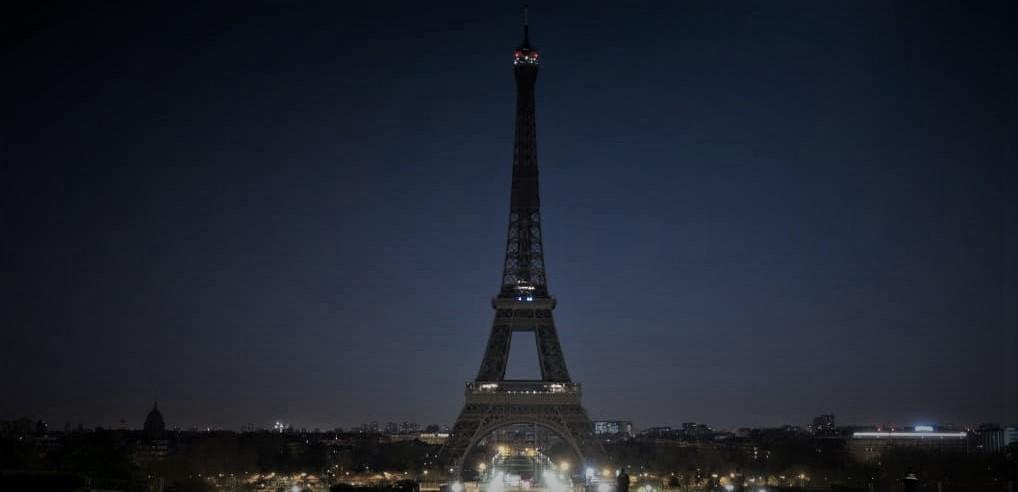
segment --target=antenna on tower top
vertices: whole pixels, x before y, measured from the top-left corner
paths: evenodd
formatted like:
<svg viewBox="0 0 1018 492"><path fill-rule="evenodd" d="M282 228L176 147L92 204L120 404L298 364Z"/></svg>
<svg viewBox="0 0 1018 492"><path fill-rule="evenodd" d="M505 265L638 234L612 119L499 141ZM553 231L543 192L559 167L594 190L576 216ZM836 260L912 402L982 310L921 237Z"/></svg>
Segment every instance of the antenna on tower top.
<svg viewBox="0 0 1018 492"><path fill-rule="evenodd" d="M523 40L522 47L529 49L529 9L527 4L524 4L523 11Z"/></svg>

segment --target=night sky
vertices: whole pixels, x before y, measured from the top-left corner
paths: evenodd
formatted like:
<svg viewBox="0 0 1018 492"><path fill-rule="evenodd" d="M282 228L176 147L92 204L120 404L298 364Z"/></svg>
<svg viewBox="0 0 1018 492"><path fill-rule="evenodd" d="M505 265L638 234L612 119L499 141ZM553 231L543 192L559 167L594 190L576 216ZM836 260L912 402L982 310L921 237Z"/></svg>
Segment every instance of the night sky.
<svg viewBox="0 0 1018 492"><path fill-rule="evenodd" d="M507 222L514 100L511 55L521 36L518 2L198 2L8 5L3 13L2 256L0 418L43 417L53 426L139 424L157 396L170 427L268 425L277 418L301 427L352 426L369 420L452 424L463 402L463 383L476 375L493 317L489 299L498 292ZM638 428L692 421L727 427L807 423L813 415L834 411L840 423L1018 423L1018 60L1017 9L1011 2L531 2L531 37L543 56L537 99L546 262L566 359L592 418L632 418ZM518 336L509 375L536 376L535 350Z"/></svg>

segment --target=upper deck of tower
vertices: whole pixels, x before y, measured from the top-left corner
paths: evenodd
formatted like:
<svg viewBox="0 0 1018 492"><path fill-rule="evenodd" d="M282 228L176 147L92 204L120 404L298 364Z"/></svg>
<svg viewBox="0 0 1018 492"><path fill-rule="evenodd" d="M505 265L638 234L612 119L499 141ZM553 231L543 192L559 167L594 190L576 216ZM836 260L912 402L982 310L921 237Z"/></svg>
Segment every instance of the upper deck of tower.
<svg viewBox="0 0 1018 492"><path fill-rule="evenodd" d="M530 44L529 35L529 26L527 10L525 8L524 13L523 39L521 43L514 52L513 59L514 66L535 66L539 65L539 51Z"/></svg>

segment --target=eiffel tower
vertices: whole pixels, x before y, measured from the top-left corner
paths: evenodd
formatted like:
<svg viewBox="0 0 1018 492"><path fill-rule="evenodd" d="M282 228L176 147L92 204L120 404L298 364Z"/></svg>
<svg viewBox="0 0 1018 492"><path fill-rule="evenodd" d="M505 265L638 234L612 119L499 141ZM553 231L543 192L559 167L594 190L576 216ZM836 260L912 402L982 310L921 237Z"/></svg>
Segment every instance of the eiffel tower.
<svg viewBox="0 0 1018 492"><path fill-rule="evenodd" d="M439 457L439 461L455 477L461 476L465 459L484 438L503 427L519 424L536 425L558 436L570 447L580 464L601 458L603 451L593 435L592 423L581 404L581 385L571 382L552 315L557 301L549 295L544 260L541 231L535 112L535 87L539 66L539 52L529 43L529 28L525 11L522 43L513 54L513 67L517 91L510 213L501 289L492 302L495 315L485 353L476 379L466 385L465 404ZM505 376L512 337L514 332L531 332L535 333L541 380L507 380Z"/></svg>

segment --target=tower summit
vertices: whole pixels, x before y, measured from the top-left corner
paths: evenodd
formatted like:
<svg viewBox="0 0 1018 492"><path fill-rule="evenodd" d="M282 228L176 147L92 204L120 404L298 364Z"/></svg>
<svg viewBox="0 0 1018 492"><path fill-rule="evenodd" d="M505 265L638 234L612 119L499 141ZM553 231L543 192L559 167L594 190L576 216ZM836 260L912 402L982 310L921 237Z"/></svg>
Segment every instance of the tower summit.
<svg viewBox="0 0 1018 492"><path fill-rule="evenodd" d="M523 424L538 426L561 438L573 452L578 463L597 461L603 457L603 450L594 438L592 424L581 403L581 387L573 382L568 372L552 314L557 302L549 295L543 253L539 190L535 106L535 89L541 54L530 43L528 18L525 10L522 42L513 53L513 70L516 87L516 105L509 220L504 264L500 290L492 302L495 315L481 366L474 381L466 385L465 404L439 459L456 477L462 473L465 459L495 432L510 426ZM505 379L512 337L515 332L534 332L541 378L537 380L517 380Z"/></svg>

